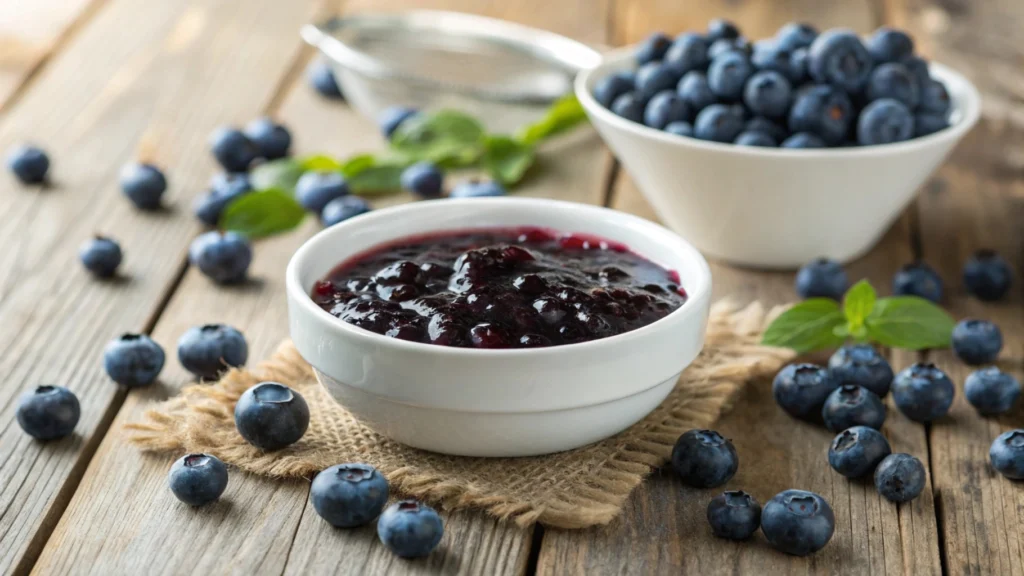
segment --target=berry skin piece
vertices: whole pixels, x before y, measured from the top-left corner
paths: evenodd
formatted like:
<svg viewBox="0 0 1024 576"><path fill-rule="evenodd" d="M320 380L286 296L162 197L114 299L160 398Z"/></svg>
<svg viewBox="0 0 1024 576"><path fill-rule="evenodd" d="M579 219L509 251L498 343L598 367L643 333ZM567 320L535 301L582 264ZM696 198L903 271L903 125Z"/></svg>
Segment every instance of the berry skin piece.
<svg viewBox="0 0 1024 576"><path fill-rule="evenodd" d="M827 397L839 386L828 370L817 365L805 364L791 364L783 368L774 378L772 388L773 396L780 407L793 417L800 418L807 418L820 413Z"/></svg>
<svg viewBox="0 0 1024 576"><path fill-rule="evenodd" d="M205 275L220 284L238 283L244 280L249 266L252 260L252 250L249 242L243 235L230 231L226 232L212 231L201 234L191 244L189 250L189 261Z"/></svg>
<svg viewBox="0 0 1024 576"><path fill-rule="evenodd" d="M349 463L332 466L318 473L312 483L310 492L313 506L317 513L334 527L349 528L365 525L378 517L386 505L389 494L389 486L387 480L372 466L360 463Z"/></svg>
<svg viewBox="0 0 1024 576"><path fill-rule="evenodd" d="M1009 412L1017 402L1021 394L1021 384L1011 375L1004 372L997 367L993 366L974 371L966 378L964 388L965 396L970 404L983 416L997 415Z"/></svg>
<svg viewBox="0 0 1024 576"><path fill-rule="evenodd" d="M848 281L846 272L838 262L828 259L822 258L813 261L800 268L795 279L795 288L798 295L804 299L821 297L841 301L847 289Z"/></svg>
<svg viewBox="0 0 1024 576"><path fill-rule="evenodd" d="M306 73L307 79L313 88L322 96L329 99L343 100L344 96L329 64L324 58L316 58L307 68Z"/></svg>
<svg viewBox="0 0 1024 576"><path fill-rule="evenodd" d="M645 125L657 129L662 129L671 122L686 121L691 118L689 106L672 90L665 90L655 95L645 108L643 121Z"/></svg>
<svg viewBox="0 0 1024 576"><path fill-rule="evenodd" d="M672 42L670 38L664 34L659 32L655 32L648 36L638 47L635 56L636 65L641 66L650 62L659 61L663 59Z"/></svg>
<svg viewBox="0 0 1024 576"><path fill-rule="evenodd" d="M208 226L216 226L224 209L234 200L252 191L252 187L247 174L243 173L224 173L216 176L211 180L211 189L197 198L193 205L194 212L197 218Z"/></svg>
<svg viewBox="0 0 1024 576"><path fill-rule="evenodd" d="M157 378L165 363L165 353L161 346L145 334L126 333L108 343L104 350L104 368L109 377L119 385L131 388L149 385Z"/></svg>
<svg viewBox="0 0 1024 576"><path fill-rule="evenodd" d="M744 101L749 110L755 114L770 117L782 117L789 108L792 98L792 88L790 82L780 73L768 70L755 73L748 81L744 89Z"/></svg>
<svg viewBox="0 0 1024 576"><path fill-rule="evenodd" d="M789 112L788 127L791 132L809 132L818 136L828 144L833 146L841 143L847 135L853 116L853 108L849 97L841 90L825 85L815 85L798 93Z"/></svg>
<svg viewBox="0 0 1024 576"><path fill-rule="evenodd" d="M191 506L201 506L217 500L223 493L227 487L228 477L227 468L221 460L209 454L194 453L185 455L173 464L168 475L168 484L172 492L180 501Z"/></svg>
<svg viewBox="0 0 1024 576"><path fill-rule="evenodd" d="M47 154L40 148L29 145L16 146L7 156L7 165L10 171L24 184L38 184L45 181L50 164Z"/></svg>
<svg viewBox="0 0 1024 576"><path fill-rule="evenodd" d="M889 392L894 373L888 361L872 346L868 344L855 344L841 347L830 358L828 366L831 373L840 385L850 385L861 386L872 392L880 398L884 398Z"/></svg>
<svg viewBox="0 0 1024 576"><path fill-rule="evenodd" d="M867 85L866 94L868 99L872 101L886 98L896 100L912 111L920 102L920 86L917 79L904 65L894 62L890 62L877 67L872 72Z"/></svg>
<svg viewBox="0 0 1024 576"><path fill-rule="evenodd" d="M947 115L952 107L950 97L946 88L942 83L934 80L930 80L925 82L921 90L920 107L921 112L943 115Z"/></svg>
<svg viewBox="0 0 1024 576"><path fill-rule="evenodd" d="M644 109L644 101L640 96L638 92L628 92L621 95L615 99L611 107L611 111L617 115L633 122L641 123L643 119Z"/></svg>
<svg viewBox="0 0 1024 576"><path fill-rule="evenodd" d="M690 137L694 137L694 128L689 122L673 122L665 126L664 131L673 134L680 136Z"/></svg>
<svg viewBox="0 0 1024 576"><path fill-rule="evenodd" d="M672 466L685 484L699 488L710 488L722 485L734 476L738 468L738 457L732 442L714 431L693 429L682 434L675 444L672 453L671 460Z"/></svg>
<svg viewBox="0 0 1024 576"><path fill-rule="evenodd" d="M869 37L865 43L867 49L876 63L898 62L913 55L914 49L914 43L911 37L903 31L884 26L879 28Z"/></svg>
<svg viewBox="0 0 1024 576"><path fill-rule="evenodd" d="M307 403L299 393L282 384L274 382L263 382L246 390L239 399L233 411L237 430L246 441L260 449L267 451L278 450L299 441L309 426L310 413Z"/></svg>
<svg viewBox="0 0 1024 576"><path fill-rule="evenodd" d="M827 544L833 535L835 527L835 519L833 511L827 501L818 494L801 490L787 490L778 494L766 503L762 509L761 528L766 538L774 548L787 554L799 556L806 556L819 550Z"/></svg>
<svg viewBox="0 0 1024 576"><path fill-rule="evenodd" d="M705 108L697 115L694 125L694 136L699 139L718 142L732 143L743 129L744 123L743 119L732 107L722 104L714 104Z"/></svg>
<svg viewBox="0 0 1024 576"><path fill-rule="evenodd" d="M416 195L425 198L437 198L441 196L443 184L443 174L434 163L423 161L411 165L403 171L400 178L402 187Z"/></svg>
<svg viewBox="0 0 1024 576"><path fill-rule="evenodd" d="M864 88L873 67L872 57L859 38L853 31L846 29L833 29L822 33L814 41L809 48L808 72L816 82L833 86L848 93L858 93Z"/></svg>
<svg viewBox="0 0 1024 576"><path fill-rule="evenodd" d="M828 147L825 141L818 136L809 132L800 132L794 134L783 140L780 146L781 148L802 149L809 149L824 148Z"/></svg>
<svg viewBox="0 0 1024 576"><path fill-rule="evenodd" d="M1005 296L1012 284L1012 272L1009 265L1003 257L994 251L990 250L979 250L972 255L964 265L962 274L965 287L969 293L984 301L996 301Z"/></svg>
<svg viewBox="0 0 1024 576"><path fill-rule="evenodd" d="M677 86L677 92L682 100L688 104L692 112L695 114L708 106L717 102L717 98L709 87L706 75L702 72L698 71L692 71L685 74L679 82Z"/></svg>
<svg viewBox="0 0 1024 576"><path fill-rule="evenodd" d="M802 48L806 48L810 46L818 35L818 31L811 25L804 23L790 22L780 28L775 37L775 42L780 48L791 51Z"/></svg>
<svg viewBox="0 0 1024 576"><path fill-rule="evenodd" d="M726 101L738 101L742 96L747 81L754 72L754 68L745 54L733 51L723 54L714 60L708 68L707 77L709 87L715 96Z"/></svg>
<svg viewBox="0 0 1024 576"><path fill-rule="evenodd" d="M975 319L966 319L957 323L952 332L952 347L958 358L970 365L979 365L994 362L1003 346L1003 339L1000 329L993 323L988 321Z"/></svg>
<svg viewBox="0 0 1024 576"><path fill-rule="evenodd" d="M906 453L896 453L888 456L881 461L875 470L874 477L875 486L880 495L895 503L903 503L914 499L923 491L926 481L926 474L923 466L919 459Z"/></svg>
<svg viewBox="0 0 1024 576"><path fill-rule="evenodd" d="M249 123L245 128L244 133L256 147L259 156L268 160L283 158L288 156L292 140L290 132L282 125L275 122L270 117L261 117Z"/></svg>
<svg viewBox="0 0 1024 576"><path fill-rule="evenodd" d="M310 171L301 176L295 186L295 196L302 207L308 211L319 215L328 203L338 198L349 195L350 191L344 176L338 171Z"/></svg>
<svg viewBox="0 0 1024 576"><path fill-rule="evenodd" d="M738 135L734 143L739 146L766 147L777 147L778 145L775 139L766 133L754 131L744 131Z"/></svg>
<svg viewBox="0 0 1024 576"><path fill-rule="evenodd" d="M113 276L122 261L122 252L118 243L110 238L97 236L82 245L79 252L80 259L87 270L97 277L108 278Z"/></svg>
<svg viewBox="0 0 1024 576"><path fill-rule="evenodd" d="M212 153L220 165L229 172L245 172L258 154L257 148L244 133L237 129L230 127L220 127L212 133L209 141Z"/></svg>
<svg viewBox="0 0 1024 576"><path fill-rule="evenodd" d="M382 111L379 115L377 120L383 136L389 140L402 123L408 119L417 115L418 111L412 108L399 106L393 106Z"/></svg>
<svg viewBox="0 0 1024 576"><path fill-rule="evenodd" d="M947 414L952 404L955 393L955 386L948 376L932 363L916 363L902 371L894 378L892 388L893 398L900 411L909 418L917 422L928 422L933 421Z"/></svg>
<svg viewBox="0 0 1024 576"><path fill-rule="evenodd" d="M995 470L1005 477L1014 480L1024 480L1024 430L1017 429L1003 433L994 440L989 451L990 460Z"/></svg>
<svg viewBox="0 0 1024 576"><path fill-rule="evenodd" d="M714 535L720 538L739 541L749 539L760 526L761 512L761 506L754 497L743 491L726 491L711 500L708 505L706 515Z"/></svg>
<svg viewBox="0 0 1024 576"><path fill-rule="evenodd" d="M650 62L640 67L637 72L636 79L636 90L644 101L650 100L653 96L662 91L674 89L681 78L681 74L671 67L661 62Z"/></svg>
<svg viewBox="0 0 1024 576"><path fill-rule="evenodd" d="M941 277L929 266L925 262L918 261L904 266L895 274L892 284L892 291L895 296L917 296L938 304L942 300L943 290L943 283Z"/></svg>
<svg viewBox="0 0 1024 576"><path fill-rule="evenodd" d="M377 531L380 541L393 553L404 558L416 558L428 556L439 543L443 536L444 526L440 517L433 508L413 500L403 500L390 505L379 518L377 524Z"/></svg>
<svg viewBox="0 0 1024 576"><path fill-rule="evenodd" d="M162 197L168 186L165 176L157 167L151 164L133 163L124 166L120 173L120 185L123 193L137 208L145 210L154 210L160 207Z"/></svg>
<svg viewBox="0 0 1024 576"><path fill-rule="evenodd" d="M703 70L708 64L708 42L701 35L690 32L685 32L676 37L665 54L664 59L665 64L673 68L677 74L681 75L696 70Z"/></svg>
<svg viewBox="0 0 1024 576"><path fill-rule="evenodd" d="M468 180L457 185L450 191L449 198L499 197L507 194L506 189L499 183L493 180Z"/></svg>
<svg viewBox="0 0 1024 576"><path fill-rule="evenodd" d="M594 98L605 108L610 108L613 101L621 95L633 90L635 77L631 74L626 72L619 72L602 78L596 82L593 93Z"/></svg>
<svg viewBox="0 0 1024 576"><path fill-rule="evenodd" d="M831 444L828 453L828 460L831 467L844 476L850 478L859 478L872 473L878 464L891 453L890 445L883 435L875 429L865 426L856 426L847 429L838 434Z"/></svg>
<svg viewBox="0 0 1024 576"><path fill-rule="evenodd" d="M351 218L372 211L369 203L363 198L356 196L345 196L331 201L323 209L320 214L321 223L326 227L328 227Z"/></svg>
<svg viewBox="0 0 1024 576"><path fill-rule="evenodd" d="M858 119L857 130L857 140L860 145L865 146L887 144L908 140L913 137L914 129L914 117L909 108L896 100L890 99L880 99L874 101L863 109Z"/></svg>
<svg viewBox="0 0 1024 576"><path fill-rule="evenodd" d="M945 115L926 113L916 113L914 121L914 136L915 138L929 135L948 128L951 125Z"/></svg>
<svg viewBox="0 0 1024 576"><path fill-rule="evenodd" d="M221 324L209 324L190 328L180 338L177 345L178 358L181 365L198 378L204 380L216 380L222 372L230 368L244 365L248 355L247 343L241 332L232 327Z"/></svg>
<svg viewBox="0 0 1024 576"><path fill-rule="evenodd" d="M43 385L25 393L19 399L16 415L20 427L30 436L43 441L62 438L71 434L79 420L81 412L80 404L75 394L66 388L52 385Z"/></svg>
<svg viewBox="0 0 1024 576"><path fill-rule="evenodd" d="M885 406L879 397L868 389L854 385L842 385L831 393L826 400L822 409L822 417L826 427L830 431L836 433L854 426L864 426L879 430L883 424L886 416L886 410Z"/></svg>
<svg viewBox="0 0 1024 576"><path fill-rule="evenodd" d="M710 21L705 36L710 43L720 39L736 39L740 37L740 32L735 24L725 19L717 18Z"/></svg>

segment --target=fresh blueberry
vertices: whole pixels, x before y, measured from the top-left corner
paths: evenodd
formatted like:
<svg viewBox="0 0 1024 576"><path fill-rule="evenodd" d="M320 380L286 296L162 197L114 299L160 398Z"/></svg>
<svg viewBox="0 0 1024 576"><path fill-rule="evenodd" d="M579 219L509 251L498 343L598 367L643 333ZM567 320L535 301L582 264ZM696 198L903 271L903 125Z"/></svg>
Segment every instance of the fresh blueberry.
<svg viewBox="0 0 1024 576"><path fill-rule="evenodd" d="M671 457L671 463L673 468L685 484L700 488L709 488L719 486L727 482L738 470L738 456L732 442L714 431L693 429L682 434L674 445Z"/></svg>
<svg viewBox="0 0 1024 576"><path fill-rule="evenodd" d="M405 558L415 558L427 556L439 544L444 532L444 526L440 517L434 509L414 500L403 500L390 505L378 519L377 530L379 539L392 553Z"/></svg>
<svg viewBox="0 0 1024 576"><path fill-rule="evenodd" d="M888 361L872 346L868 344L855 344L841 347L830 357L828 368L839 385L852 385L864 387L882 399L889 393L894 373Z"/></svg>
<svg viewBox="0 0 1024 576"><path fill-rule="evenodd" d="M209 141L213 155L223 168L230 172L245 172L258 154L257 147L244 133L237 129L230 127L220 127L212 133Z"/></svg>
<svg viewBox="0 0 1024 576"><path fill-rule="evenodd" d="M926 474L923 466L919 459L906 453L896 453L888 456L881 461L875 470L874 477L875 486L880 495L895 503L903 503L914 499L923 491L926 481Z"/></svg>
<svg viewBox="0 0 1024 576"><path fill-rule="evenodd" d="M920 101L920 112L944 115L949 113L951 106L951 102L950 97L946 88L942 83L934 80L930 80L923 85Z"/></svg>
<svg viewBox="0 0 1024 576"><path fill-rule="evenodd" d="M636 90L645 101L649 100L656 94L663 91L673 89L677 84L681 78L681 74L671 67L660 62L651 62L640 67L637 72L636 81Z"/></svg>
<svg viewBox="0 0 1024 576"><path fill-rule="evenodd" d="M818 136L809 132L798 132L783 140L779 147L785 148L798 149L802 149L827 148L826 142Z"/></svg>
<svg viewBox="0 0 1024 576"><path fill-rule="evenodd" d="M900 411L912 420L919 422L930 422L947 414L952 404L955 392L955 385L944 372L931 363L916 363L897 374L893 381L892 388L893 398Z"/></svg>
<svg viewBox="0 0 1024 576"><path fill-rule="evenodd" d="M743 132L760 132L766 134L778 143L785 140L788 135L787 131L782 126L771 120L765 117L755 116L746 122Z"/></svg>
<svg viewBox="0 0 1024 576"><path fill-rule="evenodd" d="M748 540L760 526L761 514L761 506L754 497L743 491L726 491L710 500L705 514L715 536L732 540Z"/></svg>
<svg viewBox="0 0 1024 576"><path fill-rule="evenodd" d="M308 171L301 176L295 186L295 196L298 201L306 210L319 215L327 204L331 201L349 194L350 190L343 175L337 171Z"/></svg>
<svg viewBox="0 0 1024 576"><path fill-rule="evenodd" d="M423 198L436 198L441 196L443 183L443 173L431 162L423 161L411 165L402 172L400 180L403 188Z"/></svg>
<svg viewBox="0 0 1024 576"><path fill-rule="evenodd" d="M717 18L709 21L707 32L705 36L710 43L720 39L736 39L740 37L740 32L736 25L729 21L721 18Z"/></svg>
<svg viewBox="0 0 1024 576"><path fill-rule="evenodd" d="M173 464L168 475L168 483L172 492L180 501L191 506L201 506L217 500L225 491L228 481L228 473L225 465L221 460L212 455L199 453L194 453L183 456Z"/></svg>
<svg viewBox="0 0 1024 576"><path fill-rule="evenodd" d="M178 358L183 367L200 379L207 380L216 380L220 374L230 368L244 365L248 355L247 343L241 332L232 327L221 324L209 324L188 329L180 338L177 345Z"/></svg>
<svg viewBox="0 0 1024 576"><path fill-rule="evenodd" d="M745 54L737 52L727 52L714 60L708 68L707 77L709 88L716 97L729 101L736 101L741 98L747 81L755 70Z"/></svg>
<svg viewBox="0 0 1024 576"><path fill-rule="evenodd" d="M867 86L866 93L868 100L891 99L898 101L910 109L914 109L918 104L920 100L919 83L913 75L904 65L894 62L890 62L877 67L872 71Z"/></svg>
<svg viewBox="0 0 1024 576"><path fill-rule="evenodd" d="M113 276L122 261L122 252L118 243L113 239L101 236L96 236L83 244L80 249L79 254L80 259L86 269L96 276L105 278Z"/></svg>
<svg viewBox="0 0 1024 576"><path fill-rule="evenodd" d="M749 56L752 50L752 46L747 39L740 37L738 38L723 38L715 40L710 43L707 52L707 57L709 62L715 59L725 53L731 51L737 51Z"/></svg>
<svg viewBox="0 0 1024 576"><path fill-rule="evenodd" d="M644 113L644 124L655 129L663 129L668 123L689 120L691 116L689 107L673 90L665 90L655 95L646 106Z"/></svg>
<svg viewBox="0 0 1024 576"><path fill-rule="evenodd" d="M957 323L952 332L952 346L955 353L961 360L970 365L979 365L994 362L1003 346L1003 339L1000 329L993 323L988 321L975 319L967 319Z"/></svg>
<svg viewBox="0 0 1024 576"><path fill-rule="evenodd" d="M798 295L804 299L821 297L841 301L847 289L848 285L848 278L846 272L838 262L824 258L820 258L801 267L797 273L795 280L795 288Z"/></svg>
<svg viewBox="0 0 1024 576"><path fill-rule="evenodd" d="M663 33L657 32L647 37L638 47L635 54L636 65L640 66L650 62L659 61L663 59L671 44L671 39Z"/></svg>
<svg viewBox="0 0 1024 576"><path fill-rule="evenodd" d="M311 62L306 71L307 79L316 91L321 95L330 99L343 99L343 94L330 65L325 59L319 58Z"/></svg>
<svg viewBox="0 0 1024 576"><path fill-rule="evenodd" d="M1024 430L1017 429L1003 433L994 440L989 451L990 460L995 470L1005 477L1014 480L1024 480Z"/></svg>
<svg viewBox="0 0 1024 576"><path fill-rule="evenodd" d="M914 120L914 137L920 137L929 135L940 131L951 126L945 115L926 113L916 113Z"/></svg>
<svg viewBox="0 0 1024 576"><path fill-rule="evenodd" d="M748 109L755 114L771 117L783 117L788 110L792 99L792 88L790 82L780 73L768 70L755 73L748 81L744 89L744 101Z"/></svg>
<svg viewBox="0 0 1024 576"><path fill-rule="evenodd" d="M796 82L801 80L803 75L793 68L792 52L783 48L773 42L756 45L751 57L751 62L758 71L773 71L778 73L790 82Z"/></svg>
<svg viewBox="0 0 1024 576"><path fill-rule="evenodd" d="M778 147L778 142L767 133L755 131L744 131L739 134L734 142L737 145L741 146L764 147Z"/></svg>
<svg viewBox="0 0 1024 576"><path fill-rule="evenodd" d="M709 87L706 76L703 72L697 71L692 71L685 74L679 82L677 86L677 92L682 100L688 104L693 114L695 114L717 101L716 97Z"/></svg>
<svg viewBox="0 0 1024 576"><path fill-rule="evenodd" d="M773 395L778 405L791 415L798 418L807 418L820 413L827 397L839 386L828 370L818 365L806 364L791 364L783 368L774 379L772 387Z"/></svg>
<svg viewBox="0 0 1024 576"><path fill-rule="evenodd" d="M791 132L810 132L817 135L829 145L839 144L845 139L854 114L852 104L846 93L839 89L825 85L816 85L799 92L796 96L788 118L788 126Z"/></svg>
<svg viewBox="0 0 1024 576"><path fill-rule="evenodd" d="M835 524L834 513L826 500L816 493L800 490L787 490L778 494L766 503L762 510L761 528L766 538L773 547L784 553L799 556L806 556L819 550L827 544L833 535Z"/></svg>
<svg viewBox="0 0 1024 576"><path fill-rule="evenodd" d="M1001 299L1008 291L1012 283L1012 273L1008 263L1001 255L991 250L979 250L972 255L964 265L962 274L965 287L969 293L984 301L995 301Z"/></svg>
<svg viewBox="0 0 1024 576"><path fill-rule="evenodd" d="M496 197L507 195L507 191L499 182L492 180L480 180L472 179L460 183L453 188L448 196L452 198Z"/></svg>
<svg viewBox="0 0 1024 576"><path fill-rule="evenodd" d="M243 235L230 231L226 232L213 231L202 234L192 241L189 250L189 260L191 264L199 268L202 273L217 282L224 284L240 282L245 279L248 268L252 260L252 251L249 241Z"/></svg>
<svg viewBox="0 0 1024 576"><path fill-rule="evenodd" d="M665 54L664 59L665 64L675 69L676 73L681 75L696 70L703 70L708 64L708 41L697 33L687 32L677 36Z"/></svg>
<svg viewBox="0 0 1024 576"><path fill-rule="evenodd" d="M16 146L7 156L7 166L16 177L24 184L36 184L41 183L45 180L50 164L47 154L40 148L29 145Z"/></svg>
<svg viewBox="0 0 1024 576"><path fill-rule="evenodd" d="M631 121L639 123L643 121L644 107L644 100L636 91L623 94L616 98L611 107L611 111L617 115Z"/></svg>
<svg viewBox="0 0 1024 576"><path fill-rule="evenodd" d="M965 396L970 404L982 415L995 415L1005 413L1011 410L1021 395L1021 386L1016 378L994 366L973 371L966 379L964 386Z"/></svg>
<svg viewBox="0 0 1024 576"><path fill-rule="evenodd" d="M917 296L936 303L941 301L943 293L943 283L941 278L932 268L922 261L918 261L904 266L895 274L892 284L892 291L894 295L903 296Z"/></svg>
<svg viewBox="0 0 1024 576"><path fill-rule="evenodd" d="M877 29L865 42L868 51L876 63L883 63L896 62L913 55L914 49L914 43L910 36L903 31L884 26Z"/></svg>
<svg viewBox="0 0 1024 576"><path fill-rule="evenodd" d="M61 438L70 435L79 420L81 411L79 402L74 393L64 387L49 385L43 385L23 394L19 400L16 415L19 425L26 433L39 440L49 440Z"/></svg>
<svg viewBox="0 0 1024 576"><path fill-rule="evenodd" d="M914 117L908 107L894 99L880 99L872 102L865 107L860 114L857 125L857 139L859 144L864 146L886 144L908 140L913 137L914 129Z"/></svg>
<svg viewBox="0 0 1024 576"><path fill-rule="evenodd" d="M806 48L811 45L818 35L818 31L812 26L806 23L790 22L780 28L775 37L775 42L780 48L791 51L801 48Z"/></svg>
<svg viewBox="0 0 1024 576"><path fill-rule="evenodd" d="M165 353L161 346L145 334L126 333L120 337L109 342L104 349L104 368L110 378L120 385L128 387L137 387L151 384L159 374L165 362Z"/></svg>
<svg viewBox="0 0 1024 576"><path fill-rule="evenodd" d="M400 106L394 106L386 109L381 112L378 117L378 121L382 134L386 139L390 139L402 123L409 119L418 115L418 111L412 108Z"/></svg>
<svg viewBox="0 0 1024 576"><path fill-rule="evenodd" d="M605 108L610 108L615 99L624 94L634 89L634 76L629 73L616 73L604 77L597 81L595 85L593 94L595 99Z"/></svg>
<svg viewBox="0 0 1024 576"><path fill-rule="evenodd" d="M371 211L371 207L367 201L361 197L352 195L334 199L328 203L320 213L320 219L322 224L326 227L332 226L338 223L351 218Z"/></svg>
<svg viewBox="0 0 1024 576"><path fill-rule="evenodd" d="M365 525L378 517L386 505L389 494L389 486L387 480L371 465L359 463L349 463L332 466L318 473L312 483L310 493L313 506L317 513L333 526L347 528Z"/></svg>
<svg viewBox="0 0 1024 576"><path fill-rule="evenodd" d="M224 173L215 176L211 183L211 189L197 198L193 206L196 217L201 221L209 226L216 226L224 209L236 199L252 191L252 187L247 174L243 173Z"/></svg>
<svg viewBox="0 0 1024 576"><path fill-rule="evenodd" d="M282 125L267 117L263 117L252 121L245 128L245 134L255 146L260 157L270 160L287 157L292 141L290 132Z"/></svg>
<svg viewBox="0 0 1024 576"><path fill-rule="evenodd" d="M263 382L246 390L235 405L234 416L236 427L240 435L249 443L262 450L270 451L281 449L298 441L305 433L309 425L310 413L307 403L299 393L282 384L274 382Z"/></svg>
<svg viewBox="0 0 1024 576"><path fill-rule="evenodd" d="M811 77L817 82L831 85L848 93L856 93L861 91L867 81L873 66L872 57L859 38L853 31L845 29L833 29L822 33L814 40L809 49L808 71Z"/></svg>
<svg viewBox="0 0 1024 576"><path fill-rule="evenodd" d="M830 446L828 453L828 460L831 467L844 476L850 478L859 478L871 473L882 460L891 453L890 445L883 435L875 429L867 426L854 426L843 431L836 436Z"/></svg>
<svg viewBox="0 0 1024 576"><path fill-rule="evenodd" d="M729 143L733 142L743 129L744 125L743 119L729 106L721 104L713 104L700 111L696 118L694 125L694 134L697 139Z"/></svg>
<svg viewBox="0 0 1024 576"><path fill-rule="evenodd" d="M162 196L167 188L167 181L163 173L155 165L139 163L133 163L124 166L120 173L120 185L123 193L136 207L146 210L153 210L160 207Z"/></svg>
<svg viewBox="0 0 1024 576"><path fill-rule="evenodd" d="M929 66L925 60L917 56L912 55L899 60L917 80L919 88L919 94L922 96L927 83L931 81Z"/></svg>
<svg viewBox="0 0 1024 576"><path fill-rule="evenodd" d="M794 85L800 85L808 80L809 52L809 48L797 48L791 52L790 59L789 68L791 72L791 80Z"/></svg>
<svg viewBox="0 0 1024 576"><path fill-rule="evenodd" d="M853 385L842 385L831 393L825 401L822 411L822 417L826 427L830 431L837 433L853 426L865 426L875 429L880 429L884 422L886 415L886 407L878 396L864 387Z"/></svg>
<svg viewBox="0 0 1024 576"><path fill-rule="evenodd" d="M672 122L665 126L664 131L673 134L680 136L690 137L694 137L694 128L689 122Z"/></svg>

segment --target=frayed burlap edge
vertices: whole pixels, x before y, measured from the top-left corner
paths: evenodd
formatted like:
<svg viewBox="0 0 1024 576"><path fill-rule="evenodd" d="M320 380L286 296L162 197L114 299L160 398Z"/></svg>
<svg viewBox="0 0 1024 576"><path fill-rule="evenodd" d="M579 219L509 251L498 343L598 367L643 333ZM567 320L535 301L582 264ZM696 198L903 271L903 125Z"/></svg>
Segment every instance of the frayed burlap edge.
<svg viewBox="0 0 1024 576"><path fill-rule="evenodd" d="M620 514L627 497L654 469L667 463L675 440L687 429L710 426L729 406L745 382L774 373L794 356L789 350L759 346L760 335L767 323L782 310L776 309L767 314L757 302L741 309L727 301L713 305L704 351L684 373L675 389L652 414L617 436L573 451L532 458L481 459L445 456L402 446L363 427L329 397L289 340L283 343L271 358L252 370L231 370L219 382L186 387L181 394L146 412L143 421L126 425L130 441L146 452L208 452L245 471L272 477L310 477L327 466L346 461L363 461L375 465L388 479L394 491L451 510L475 508L526 527L536 522L556 527L574 529L607 523ZM302 440L282 451L265 453L244 442L233 426L233 407L240 395L251 386L266 379L285 383L302 393L311 407L311 424Z"/></svg>

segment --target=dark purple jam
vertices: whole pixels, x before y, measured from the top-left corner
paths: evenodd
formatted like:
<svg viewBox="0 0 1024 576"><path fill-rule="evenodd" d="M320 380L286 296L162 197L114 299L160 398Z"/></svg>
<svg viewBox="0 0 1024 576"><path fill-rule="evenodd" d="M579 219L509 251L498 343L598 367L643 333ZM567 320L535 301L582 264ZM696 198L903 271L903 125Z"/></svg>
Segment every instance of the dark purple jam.
<svg viewBox="0 0 1024 576"><path fill-rule="evenodd" d="M687 298L677 275L631 252L623 245L584 235L562 234L539 228L496 228L411 237L384 245L342 263L314 287L312 298L323 309L346 322L389 337L447 346L489 348L524 348L560 345L594 340L627 332L655 322L681 306Z"/></svg>

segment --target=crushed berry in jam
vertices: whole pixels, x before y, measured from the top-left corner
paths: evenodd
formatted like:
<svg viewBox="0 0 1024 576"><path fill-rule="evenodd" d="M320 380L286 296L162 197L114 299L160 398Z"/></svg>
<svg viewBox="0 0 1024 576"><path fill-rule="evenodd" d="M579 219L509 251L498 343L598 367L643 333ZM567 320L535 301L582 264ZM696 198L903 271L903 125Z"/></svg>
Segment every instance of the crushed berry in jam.
<svg viewBox="0 0 1024 576"><path fill-rule="evenodd" d="M631 252L623 245L584 235L562 234L540 228L498 228L405 238L345 261L314 286L311 297L321 308L348 323L393 338L448 346L486 348L533 348L582 342L621 334L655 322L681 306L687 300L677 275Z"/></svg>

